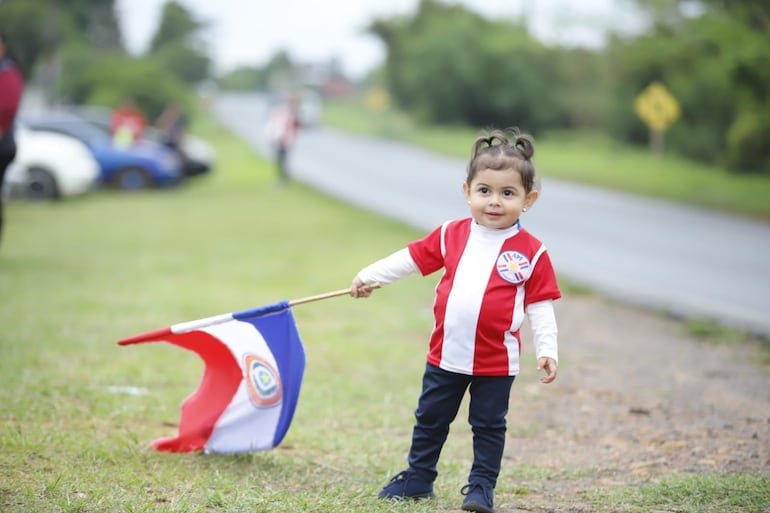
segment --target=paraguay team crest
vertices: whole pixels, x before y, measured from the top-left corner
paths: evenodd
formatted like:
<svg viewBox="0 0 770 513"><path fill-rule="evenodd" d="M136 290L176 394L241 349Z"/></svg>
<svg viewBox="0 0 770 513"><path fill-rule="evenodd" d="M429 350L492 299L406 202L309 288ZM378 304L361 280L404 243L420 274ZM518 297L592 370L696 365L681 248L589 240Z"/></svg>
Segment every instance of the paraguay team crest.
<svg viewBox="0 0 770 513"><path fill-rule="evenodd" d="M247 354L244 359L244 366L247 373L246 382L250 398L252 402L256 407L261 408L270 407L280 403L282 396L282 384L278 373L269 362L253 354Z"/></svg>
<svg viewBox="0 0 770 513"><path fill-rule="evenodd" d="M529 278L532 271L532 267L528 258L522 253L514 251L504 251L498 256L496 268L501 278L510 283L517 285L521 284Z"/></svg>

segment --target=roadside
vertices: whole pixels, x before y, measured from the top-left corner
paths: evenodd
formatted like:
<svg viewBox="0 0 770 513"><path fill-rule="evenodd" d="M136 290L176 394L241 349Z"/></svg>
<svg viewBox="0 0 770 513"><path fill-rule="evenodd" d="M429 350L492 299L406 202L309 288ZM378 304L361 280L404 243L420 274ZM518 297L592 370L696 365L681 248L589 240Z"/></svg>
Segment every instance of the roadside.
<svg viewBox="0 0 770 513"><path fill-rule="evenodd" d="M656 308L689 318L710 319L725 325L770 336L770 319L766 313L770 298L770 260L763 256L770 252L770 224L651 198L558 180L547 180L535 209L525 217L526 226L548 245L557 273L574 283L624 302ZM468 215L460 187L466 160L429 152L415 145L374 138L356 136L321 127L303 132L288 162L292 178L339 200L423 230L431 230L448 219ZM265 153L264 138L258 120L264 116L264 105L256 95L233 95L221 97L214 106L215 117L259 152ZM732 248L729 259L714 267L719 250L714 247L717 234L720 248ZM467 148L467 138L460 146Z"/></svg>
<svg viewBox="0 0 770 513"><path fill-rule="evenodd" d="M727 346L700 342L684 331L682 322L587 295L570 295L557 303L561 358L559 379L550 388L539 385L533 372L526 372L514 386L506 465L527 467L531 465L564 472L552 480L528 479L516 484L530 490L524 497L497 505L500 512L529 511L593 512L582 498L586 491L652 484L679 475L732 474L770 474L770 367L759 341ZM516 435L517 419L540 426L536 434ZM768 488L764 508L758 511L770 511L770 492Z"/></svg>

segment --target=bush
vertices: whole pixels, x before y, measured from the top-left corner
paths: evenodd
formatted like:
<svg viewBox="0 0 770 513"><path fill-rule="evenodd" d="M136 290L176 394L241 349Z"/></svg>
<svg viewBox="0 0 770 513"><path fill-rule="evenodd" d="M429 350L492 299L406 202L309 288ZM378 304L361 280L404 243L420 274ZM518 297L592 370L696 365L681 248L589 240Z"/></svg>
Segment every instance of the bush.
<svg viewBox="0 0 770 513"><path fill-rule="evenodd" d="M123 99L130 97L136 101L139 107L150 120L156 118L168 103L176 101L186 106L191 104L191 94L186 85L155 61L151 59L138 59L122 55L88 53L70 48L65 54L62 76L61 92L64 103L90 104L113 108L120 104Z"/></svg>
<svg viewBox="0 0 770 513"><path fill-rule="evenodd" d="M770 138L770 118L767 113L755 111L748 112L744 111L729 128L727 135L727 167L732 170L770 173L770 146L768 142Z"/></svg>

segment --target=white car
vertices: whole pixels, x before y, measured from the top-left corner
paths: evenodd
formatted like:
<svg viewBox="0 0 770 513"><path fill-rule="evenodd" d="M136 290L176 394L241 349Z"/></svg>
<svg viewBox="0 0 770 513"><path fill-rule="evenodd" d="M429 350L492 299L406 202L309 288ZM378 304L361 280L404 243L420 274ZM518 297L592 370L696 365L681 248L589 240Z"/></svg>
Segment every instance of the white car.
<svg viewBox="0 0 770 513"><path fill-rule="evenodd" d="M17 149L16 157L7 170L3 190L11 198L15 197L52 200L85 193L97 187L99 174L99 165L86 145L75 138L54 132L31 130L17 124L15 130Z"/></svg>

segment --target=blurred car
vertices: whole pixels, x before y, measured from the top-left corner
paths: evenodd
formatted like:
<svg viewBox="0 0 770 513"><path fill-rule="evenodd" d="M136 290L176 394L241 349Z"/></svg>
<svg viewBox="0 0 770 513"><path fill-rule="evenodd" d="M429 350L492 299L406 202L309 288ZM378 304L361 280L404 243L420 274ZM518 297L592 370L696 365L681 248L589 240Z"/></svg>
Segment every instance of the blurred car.
<svg viewBox="0 0 770 513"><path fill-rule="evenodd" d="M35 131L55 132L77 138L87 145L100 167L100 182L106 186L121 189L138 189L177 185L184 177L181 161L175 152L163 145L147 140L141 140L127 147L114 146L109 131L97 127L72 113L59 111L41 113L22 119L22 124Z"/></svg>
<svg viewBox="0 0 770 513"><path fill-rule="evenodd" d="M16 156L5 174L4 193L13 198L52 200L86 193L97 186L100 172L98 164L87 146L75 138L58 133L33 131L23 126L17 125L15 131L17 146Z"/></svg>
<svg viewBox="0 0 770 513"><path fill-rule="evenodd" d="M212 170L215 164L215 152L213 146L205 140L192 134L186 133L182 139L180 150L178 154L182 162L183 173L187 176L196 176L205 174ZM112 112L108 109L96 106L78 106L72 105L64 107L67 111L72 113L105 131L109 131ZM143 137L157 144L165 145L163 134L156 127L147 126Z"/></svg>

